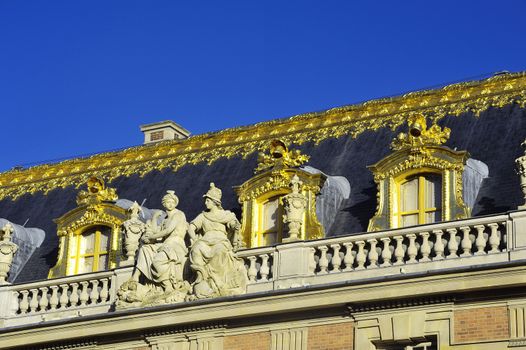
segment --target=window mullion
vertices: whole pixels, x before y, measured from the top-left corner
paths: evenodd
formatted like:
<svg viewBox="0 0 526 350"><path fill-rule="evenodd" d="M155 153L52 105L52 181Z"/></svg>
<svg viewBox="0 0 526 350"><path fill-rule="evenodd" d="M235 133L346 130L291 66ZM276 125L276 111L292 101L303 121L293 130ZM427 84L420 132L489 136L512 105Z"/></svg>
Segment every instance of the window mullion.
<svg viewBox="0 0 526 350"><path fill-rule="evenodd" d="M96 231L95 234L94 246L93 255L93 267L92 271L98 271L99 254L100 244L100 239L101 233L100 231Z"/></svg>
<svg viewBox="0 0 526 350"><path fill-rule="evenodd" d="M74 273L77 274L78 274L78 270L80 262L80 261L81 241L83 236L80 234L78 235L77 236L77 246L75 260L75 264Z"/></svg>
<svg viewBox="0 0 526 350"><path fill-rule="evenodd" d="M423 176L419 176L418 185L418 203L419 209L418 207L419 217L419 224L424 224L425 222L425 194L426 196L425 189L425 177Z"/></svg>

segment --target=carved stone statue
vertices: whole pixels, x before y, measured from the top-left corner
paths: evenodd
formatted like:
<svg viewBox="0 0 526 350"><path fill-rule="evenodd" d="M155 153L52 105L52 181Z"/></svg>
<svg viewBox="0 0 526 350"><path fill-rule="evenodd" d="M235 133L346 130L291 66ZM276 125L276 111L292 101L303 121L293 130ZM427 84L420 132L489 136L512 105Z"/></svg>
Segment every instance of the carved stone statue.
<svg viewBox="0 0 526 350"><path fill-rule="evenodd" d="M524 199L525 203L524 204L519 206L518 209L526 209L526 139L525 141L521 143L521 145L525 150L524 155L516 159L517 172L520 176L520 183L521 189L524 195Z"/></svg>
<svg viewBox="0 0 526 350"><path fill-rule="evenodd" d="M145 231L146 227L145 223L139 219L139 213L141 209L140 205L135 201L128 210L129 214L129 219L123 223L124 243L126 251L127 260L123 261L120 265L133 265L135 259L135 255L139 246L139 240Z"/></svg>
<svg viewBox="0 0 526 350"><path fill-rule="evenodd" d="M221 205L222 191L211 182L209 191L204 195L206 210L200 214L190 223L188 232L193 242L190 252L191 269L197 274L193 287L193 295L188 299L204 298L242 294L246 292L246 286L248 281L247 274L243 261L235 256L230 237L235 240L239 236L240 224L234 213L223 209Z"/></svg>
<svg viewBox="0 0 526 350"><path fill-rule="evenodd" d="M294 175L289 185L291 188L292 192L282 198L282 202L286 213L283 216L283 222L287 224L288 226L289 237L283 240L285 242L299 240L299 237L303 221L303 217L307 204L307 197L301 193L301 187L303 184L299 179L297 175Z"/></svg>
<svg viewBox="0 0 526 350"><path fill-rule="evenodd" d="M2 229L3 233L2 239L0 242L0 285L8 284L7 279L8 274L10 270L14 256L18 249L18 247L15 243L11 242L11 235L13 231L13 228L11 224L7 223Z"/></svg>
<svg viewBox="0 0 526 350"><path fill-rule="evenodd" d="M185 237L188 226L184 213L176 208L179 201L173 190L168 192L163 198L162 203L166 210L166 216L159 225L159 219L164 212L158 210L145 225L145 232L141 239L143 243L139 250L134 272L131 279L123 284L118 293L119 299L118 306L139 305L152 305L184 301L190 289L190 284L184 280L184 273L188 250L185 244Z"/></svg>

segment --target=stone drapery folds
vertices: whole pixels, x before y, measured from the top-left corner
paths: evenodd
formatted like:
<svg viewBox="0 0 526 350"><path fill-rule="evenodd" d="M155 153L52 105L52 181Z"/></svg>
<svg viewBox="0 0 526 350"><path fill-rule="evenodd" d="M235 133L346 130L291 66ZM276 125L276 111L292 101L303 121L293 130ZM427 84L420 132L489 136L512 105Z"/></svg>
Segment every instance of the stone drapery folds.
<svg viewBox="0 0 526 350"><path fill-rule="evenodd" d="M138 218L139 205L130 207L130 218L123 225L126 250L129 259L134 259L134 270L131 278L119 288L117 307L141 306L163 304L213 297L235 295L245 293L248 280L243 260L235 256L234 251L239 241L240 223L232 212L225 210L221 207L221 190L212 183L210 189L204 196L206 209L188 224L184 213L176 208L179 201L174 191L168 191L162 200L165 211L157 211L152 218L144 223ZM136 242L140 240L138 250Z"/></svg>

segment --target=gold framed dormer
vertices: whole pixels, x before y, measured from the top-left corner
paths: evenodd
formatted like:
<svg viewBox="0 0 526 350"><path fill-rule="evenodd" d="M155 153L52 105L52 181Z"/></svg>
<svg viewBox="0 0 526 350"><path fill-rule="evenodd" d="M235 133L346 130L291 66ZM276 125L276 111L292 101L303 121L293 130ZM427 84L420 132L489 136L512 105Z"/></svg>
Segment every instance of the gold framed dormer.
<svg viewBox="0 0 526 350"><path fill-rule="evenodd" d="M324 234L323 228L316 216L316 197L319 193L326 179L325 174L313 174L299 168L303 164L308 161L309 157L298 150L289 150L285 143L279 140L273 140L270 144L268 153L260 153L258 159L258 165L255 171L255 176L239 186L234 188L238 196L239 202L242 206L242 221L241 236L245 247L259 247L296 239L305 240L322 238ZM304 208L300 220L298 234L289 237L292 218L288 200L293 192L297 203Z"/></svg>
<svg viewBox="0 0 526 350"><path fill-rule="evenodd" d="M57 234L59 238L59 251L57 264L50 270L48 278L52 278L111 269L116 267L120 259L120 233L122 223L127 219L125 210L114 203L118 199L115 189L106 187L103 180L97 177L91 177L87 183L87 190L80 191L77 197L78 207L72 210L55 220L57 224Z"/></svg>
<svg viewBox="0 0 526 350"><path fill-rule="evenodd" d="M384 229L404 227L429 223L465 218L470 216L470 210L463 201L463 170L469 155L466 151L457 151L442 145L449 139L450 129L442 128L435 124L428 128L426 118L422 115L413 115L408 120L409 132L399 134L392 142L391 147L394 152L370 167L378 187L378 201L376 214L369 222L368 231L375 231Z"/></svg>

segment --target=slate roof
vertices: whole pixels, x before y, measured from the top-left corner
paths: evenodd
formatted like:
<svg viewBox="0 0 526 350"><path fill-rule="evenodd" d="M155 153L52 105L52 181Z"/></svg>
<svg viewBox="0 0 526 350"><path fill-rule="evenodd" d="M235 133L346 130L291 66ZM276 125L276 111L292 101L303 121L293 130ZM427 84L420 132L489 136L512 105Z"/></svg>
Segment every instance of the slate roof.
<svg viewBox="0 0 526 350"><path fill-rule="evenodd" d="M439 121L439 125L451 128L451 136L446 145L459 150L467 150L473 158L484 162L489 167L489 177L485 179L479 192L473 212L474 216L500 213L515 209L523 202L514 162L523 152L519 144L526 139L526 110L515 104L509 104L502 107L491 107L477 116L470 112L447 116ZM400 132L405 131L405 125L393 130L384 126L375 131L367 130L355 137L348 135L325 139L318 144L307 142L294 147L311 156L308 164L330 175L346 177L351 185L351 197L343 203L334 223L327 234L332 236L366 232L369 219L374 215L376 204L376 187L371 172L365 167L377 162L391 152L389 146L392 139ZM166 190L174 189L180 198L179 209L184 211L189 221L203 209L202 194L206 192L211 181L223 190L223 206L233 211L240 217L240 207L232 186L240 185L252 176L257 163L257 150L245 158L238 156L229 159L221 158L211 163L186 164L175 171L171 169L154 170L141 177L137 175L117 178L107 185L116 188L119 197L137 201L150 208L161 208L161 199ZM17 283L47 278L48 271L56 262L58 250L56 227L52 220L76 207L75 199L78 189L70 186L65 188L57 188L45 194L38 192L21 196L14 200L7 198L0 200L0 216L16 223L23 223L29 218L27 226L41 228L47 233L44 242L17 277Z"/></svg>

